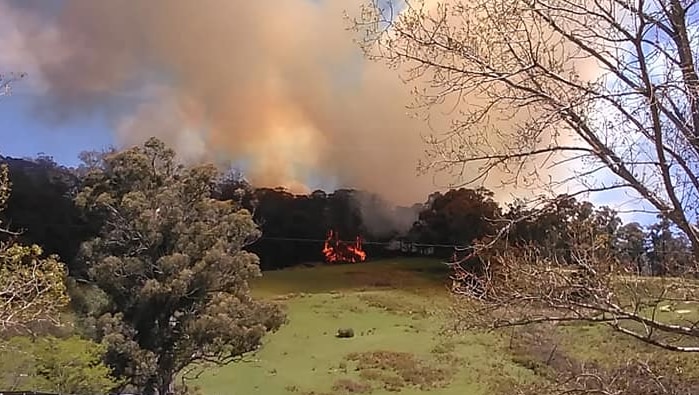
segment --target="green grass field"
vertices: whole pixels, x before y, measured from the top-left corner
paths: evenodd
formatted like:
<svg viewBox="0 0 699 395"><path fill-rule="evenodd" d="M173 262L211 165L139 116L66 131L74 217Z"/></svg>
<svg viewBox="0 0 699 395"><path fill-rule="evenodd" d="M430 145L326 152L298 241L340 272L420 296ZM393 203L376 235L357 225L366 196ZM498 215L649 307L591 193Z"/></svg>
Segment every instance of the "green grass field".
<svg viewBox="0 0 699 395"><path fill-rule="evenodd" d="M699 393L699 366L696 362L696 354L665 351L614 332L603 326L578 323L511 328L496 332L454 330L457 322L453 308L467 301L454 299L447 290L448 268L437 261L424 259L395 259L343 265L321 265L267 272L251 285L254 296L282 304L287 311L288 323L278 331L266 336L259 351L229 365L209 368L197 379L186 384L198 388L203 395L268 394L300 395L391 394L481 394L508 395L516 393L513 384L535 384L534 394L542 394L540 387L554 379L578 372L581 366L592 367L603 374L613 373L630 360L648 361L669 375L697 386L679 393ZM680 323L699 318L697 304L670 303L658 313L660 319ZM7 387L30 368L29 359L0 359L0 383ZM337 330L351 328L355 336L348 338L336 338ZM24 387L38 388L27 382Z"/></svg>
<svg viewBox="0 0 699 395"><path fill-rule="evenodd" d="M513 384L547 380L563 365L595 363L613 368L626 358L638 358L687 365L684 373L689 377L699 377L699 367L694 367L693 356L668 353L613 333L604 327L577 324L499 332L456 332L449 330L455 320L449 313L453 301L446 289L447 267L436 261L423 259L400 259L341 265L322 265L268 272L252 286L256 297L274 300L286 306L289 322L277 332L267 336L260 351L239 362L205 371L193 384L205 395L263 394L268 395L284 394L319 395L361 393L379 395L399 392L403 394L511 394ZM339 328L353 328L355 337L339 338L335 336Z"/></svg>
<svg viewBox="0 0 699 395"><path fill-rule="evenodd" d="M455 330L454 308L469 301L453 298L447 290L448 267L433 259L394 259L355 264L319 265L267 272L251 285L254 296L280 303L287 310L288 322L280 330L265 337L259 351L227 366L207 368L198 379L187 383L204 395L264 394L268 395L393 394L479 394L508 395L517 393L513 385L530 383L535 385L533 394L544 394L540 387L555 379L579 370L579 366L596 366L603 373L615 371L629 360L651 361L671 374L696 383L699 391L699 366L695 362L695 355L667 352L613 332L605 327L577 323L503 329L497 332ZM43 389L45 385L24 376L33 362L26 358L0 359L0 384L7 388ZM673 323L699 318L696 305L683 303L658 311L659 318ZM352 328L354 336L350 338L336 338L338 329ZM653 286L653 282L670 280L645 279L646 285ZM72 331L69 326L62 329L67 336ZM677 393L699 393L692 390ZM71 322L69 313L65 322Z"/></svg>
<svg viewBox="0 0 699 395"><path fill-rule="evenodd" d="M418 258L347 265L332 265L267 272L261 280L253 285L256 296L277 300L287 307L289 322L281 330L267 337L261 350L244 361L206 371L195 383L205 395L242 394L331 394L358 393L387 394L399 390L404 394L418 394L428 392L436 394L492 394L504 375L519 380L531 380L533 373L514 361L504 349L506 344L495 334L471 333L456 335L445 333L450 321L447 312L450 301L444 282L447 277L445 267L438 262ZM344 339L334 336L339 328L352 328L356 336Z"/></svg>

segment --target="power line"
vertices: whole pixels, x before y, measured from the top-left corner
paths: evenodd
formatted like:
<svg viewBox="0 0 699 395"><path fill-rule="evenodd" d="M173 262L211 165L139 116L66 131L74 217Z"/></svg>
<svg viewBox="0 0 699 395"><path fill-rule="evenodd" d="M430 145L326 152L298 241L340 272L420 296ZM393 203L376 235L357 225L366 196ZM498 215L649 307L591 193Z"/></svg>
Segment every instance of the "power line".
<svg viewBox="0 0 699 395"><path fill-rule="evenodd" d="M419 243L399 240L386 242L370 241L362 240L362 244L365 245L387 246L396 243L406 244L411 246L418 247L454 248L460 249L467 248L467 246L454 244L441 244ZM268 240L283 241L324 243L327 239L302 238L286 237L275 237L263 236L257 241ZM53 226L60 226L63 228L69 228L84 229L88 227L87 225L73 224L47 223L43 222L44 227ZM357 240L338 240L343 243L352 243ZM28 231L30 229L21 229L24 231Z"/></svg>
<svg viewBox="0 0 699 395"><path fill-rule="evenodd" d="M382 245L387 246L396 243L405 244L416 247L428 247L451 248L464 248L464 245L448 244L440 244L418 243L403 241L399 240L395 242L386 242L366 241L362 241L362 245L375 245L379 246ZM324 243L326 239L299 238L285 237L268 237L264 236L257 240L259 241L264 240L286 241L305 242ZM340 240L340 242L345 243L352 243L356 240Z"/></svg>

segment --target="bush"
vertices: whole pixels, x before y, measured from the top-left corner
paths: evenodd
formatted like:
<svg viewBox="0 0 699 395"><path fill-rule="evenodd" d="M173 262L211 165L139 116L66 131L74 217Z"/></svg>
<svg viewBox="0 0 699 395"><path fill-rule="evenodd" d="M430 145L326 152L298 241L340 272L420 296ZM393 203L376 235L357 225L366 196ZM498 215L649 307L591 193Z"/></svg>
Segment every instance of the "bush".
<svg viewBox="0 0 699 395"><path fill-rule="evenodd" d="M3 389L43 391L79 395L89 395L105 393L114 388L117 384L110 374L110 370L102 361L105 350L103 346L97 343L74 336L63 339L49 336L35 339L17 336L1 343L3 357L0 361L0 385Z"/></svg>

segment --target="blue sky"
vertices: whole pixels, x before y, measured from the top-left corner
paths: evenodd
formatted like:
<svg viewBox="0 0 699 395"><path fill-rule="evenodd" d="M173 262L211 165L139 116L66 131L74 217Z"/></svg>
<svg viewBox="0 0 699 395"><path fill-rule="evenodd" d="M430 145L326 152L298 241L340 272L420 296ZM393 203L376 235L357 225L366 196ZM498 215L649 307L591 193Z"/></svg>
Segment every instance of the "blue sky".
<svg viewBox="0 0 699 395"><path fill-rule="evenodd" d="M14 157L35 156L39 151L54 157L57 162L67 165L75 165L79 163L78 154L83 151L103 148L114 144L109 125L103 117L95 116L88 118L82 117L75 121L52 125L38 119L32 112L32 98L17 85L12 95L0 97L0 140L3 144L0 148L0 154Z"/></svg>
<svg viewBox="0 0 699 395"><path fill-rule="evenodd" d="M85 150L100 149L113 144L111 129L104 118L99 116L85 117L62 123L49 123L38 119L33 109L35 94L29 87L34 76L30 73L26 78L13 84L13 91L11 95L0 97L0 155L16 157L34 156L41 152L54 157L57 162L67 165L75 165L79 163L78 154ZM63 0L0 0L0 5L6 4L15 9L31 9L34 14L50 18L60 9ZM23 71L28 70L18 70L16 65L10 65L11 69L7 70L8 66L0 63L0 73Z"/></svg>

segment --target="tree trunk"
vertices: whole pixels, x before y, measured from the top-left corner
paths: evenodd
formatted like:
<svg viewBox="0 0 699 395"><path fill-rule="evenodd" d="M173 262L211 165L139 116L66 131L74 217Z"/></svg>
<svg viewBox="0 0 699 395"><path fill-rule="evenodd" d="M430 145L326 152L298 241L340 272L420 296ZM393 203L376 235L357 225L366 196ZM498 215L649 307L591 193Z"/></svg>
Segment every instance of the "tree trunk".
<svg viewBox="0 0 699 395"><path fill-rule="evenodd" d="M681 73L686 87L686 94L691 110L690 115L693 121L693 125L694 138L689 141L694 145L695 149L699 150L699 103L696 98L699 98L699 77L696 72L694 62L694 55L690 39L690 35L687 29L687 16L680 0L671 0L667 14L674 29L671 37L677 47Z"/></svg>
<svg viewBox="0 0 699 395"><path fill-rule="evenodd" d="M174 374L171 372L162 372L158 378L158 395L174 395Z"/></svg>

